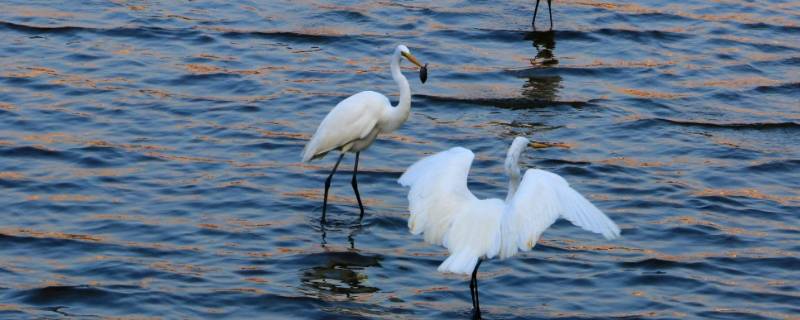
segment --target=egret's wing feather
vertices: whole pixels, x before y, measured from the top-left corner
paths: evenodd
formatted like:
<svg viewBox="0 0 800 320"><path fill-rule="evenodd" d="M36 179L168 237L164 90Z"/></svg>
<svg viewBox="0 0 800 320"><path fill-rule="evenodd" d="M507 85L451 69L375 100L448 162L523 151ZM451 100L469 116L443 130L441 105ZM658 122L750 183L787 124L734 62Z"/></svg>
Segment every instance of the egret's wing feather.
<svg viewBox="0 0 800 320"><path fill-rule="evenodd" d="M473 270L479 258L485 256L490 259L497 255L500 249L502 239L501 234L501 219L505 205L501 199L471 200L463 208L453 216L452 224L444 238L443 245L450 251L450 255L437 269L442 272L448 272L468 274Z"/></svg>
<svg viewBox="0 0 800 320"><path fill-rule="evenodd" d="M517 191L508 203L503 218L503 238L500 256L504 258L512 256L519 250L528 250L533 247L543 232L548 228L559 218L564 218L585 230L601 234L607 239L612 239L620 236L620 230L617 225L579 193L570 187L566 180L556 174L547 171L536 169L528 169L525 174Z"/></svg>
<svg viewBox="0 0 800 320"><path fill-rule="evenodd" d="M317 155L322 154L343 146L352 141L365 138L374 130L383 113L389 104L388 99L384 96L378 93L370 91L365 91L349 97L338 104L327 114L306 146L303 151L303 162L309 161Z"/></svg>
<svg viewBox="0 0 800 320"><path fill-rule="evenodd" d="M410 216L408 224L410 231L414 234L424 233L426 242L434 244L443 244L444 237L449 230L453 220L453 216L462 211L467 203L475 198L467 186L467 178L474 155L470 150L460 147L456 147L424 158L410 166L398 181L402 185L410 188L408 196Z"/></svg>

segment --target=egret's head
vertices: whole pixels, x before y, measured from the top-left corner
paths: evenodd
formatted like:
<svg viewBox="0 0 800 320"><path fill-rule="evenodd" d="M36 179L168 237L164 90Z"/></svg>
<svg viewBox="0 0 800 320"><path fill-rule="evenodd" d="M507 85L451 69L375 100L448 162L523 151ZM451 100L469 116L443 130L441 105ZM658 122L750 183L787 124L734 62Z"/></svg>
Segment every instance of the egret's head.
<svg viewBox="0 0 800 320"><path fill-rule="evenodd" d="M408 47L402 44L401 44L397 46L396 50L400 51L401 53L410 54L410 51Z"/></svg>
<svg viewBox="0 0 800 320"><path fill-rule="evenodd" d="M512 142L512 146L511 149L520 149L529 144L530 144L530 140L524 137L517 136Z"/></svg>
<svg viewBox="0 0 800 320"><path fill-rule="evenodd" d="M420 67L420 79L422 83L425 83L427 76L427 64L423 65L417 60L415 56L413 56L408 48L404 45L398 45L396 50L399 51L402 56L412 63L419 67Z"/></svg>
<svg viewBox="0 0 800 320"><path fill-rule="evenodd" d="M397 48L401 55L409 61L419 67L423 67L423 65L413 56L408 48L404 45L399 45Z"/></svg>

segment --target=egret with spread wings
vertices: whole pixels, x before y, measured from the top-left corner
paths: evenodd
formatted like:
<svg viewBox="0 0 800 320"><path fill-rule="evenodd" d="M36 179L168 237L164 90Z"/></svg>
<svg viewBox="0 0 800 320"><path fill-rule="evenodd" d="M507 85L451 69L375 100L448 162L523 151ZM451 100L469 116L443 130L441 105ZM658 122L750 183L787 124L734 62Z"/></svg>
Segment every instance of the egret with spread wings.
<svg viewBox="0 0 800 320"><path fill-rule="evenodd" d="M424 83L427 78L427 64L423 66L410 52L406 45L398 45L391 58L391 75L399 87L400 95L398 105L393 107L388 98L382 94L372 91L364 91L353 95L338 103L325 117L310 140L305 147L302 154L302 162L309 162L313 159L321 158L331 151L338 150L342 152L325 182L324 196L321 222L325 223L328 192L332 177L336 171L342 159L347 152L355 153L355 162L351 184L354 190L360 211L360 219L363 218L364 210L358 189L356 176L360 152L370 146L380 133L386 133L394 131L406 121L410 113L411 97L410 85L400 69L401 56L420 67L420 80Z"/></svg>
<svg viewBox="0 0 800 320"><path fill-rule="evenodd" d="M423 233L426 242L446 247L451 255L437 268L441 272L450 272L471 275L470 288L475 315L480 315L476 275L482 260L497 257L504 259L514 256L518 251L528 251L533 247L544 231L558 219L563 218L586 230L603 235L607 239L617 238L620 234L618 226L597 208L575 190L559 175L539 169L528 169L520 181L519 157L524 148L530 143L527 138L517 137L509 148L505 162L505 170L509 177L508 193L505 201L498 199L477 199L467 187L467 178L475 154L468 149L457 147L423 158L408 168L398 181L402 185L411 188L408 195L410 216L408 222L411 233L418 234Z"/></svg>

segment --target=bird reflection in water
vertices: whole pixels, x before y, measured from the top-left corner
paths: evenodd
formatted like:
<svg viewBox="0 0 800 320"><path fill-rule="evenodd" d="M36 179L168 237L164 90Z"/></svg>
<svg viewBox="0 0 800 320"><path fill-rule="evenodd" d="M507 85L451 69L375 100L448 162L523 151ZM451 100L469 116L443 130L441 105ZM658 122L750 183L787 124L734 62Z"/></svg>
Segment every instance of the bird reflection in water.
<svg viewBox="0 0 800 320"><path fill-rule="evenodd" d="M308 293L317 296L344 295L348 298L356 294L365 294L377 292L380 288L367 286L368 278L363 271L369 267L380 267L380 257L360 254L352 251L346 252L324 252L307 256L308 260L313 261L316 266L302 270L301 280L305 289L311 289Z"/></svg>
<svg viewBox="0 0 800 320"><path fill-rule="evenodd" d="M538 101L553 101L557 100L557 94L561 84L562 78L558 75L549 74L545 69L557 65L559 62L555 57L553 53L555 49L555 32L551 30L549 31L535 31L526 33L524 39L530 41L537 52L535 57L529 60L532 67L527 71L530 71L527 82L522 86L522 94L527 98Z"/></svg>

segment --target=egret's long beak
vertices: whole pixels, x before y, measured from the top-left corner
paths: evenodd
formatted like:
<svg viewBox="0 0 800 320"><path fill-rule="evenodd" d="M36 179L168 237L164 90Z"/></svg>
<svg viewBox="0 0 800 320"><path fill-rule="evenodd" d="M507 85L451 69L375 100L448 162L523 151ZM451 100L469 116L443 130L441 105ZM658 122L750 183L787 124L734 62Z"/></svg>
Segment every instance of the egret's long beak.
<svg viewBox="0 0 800 320"><path fill-rule="evenodd" d="M424 66L412 55L412 54L404 52L400 53L407 59L414 64L421 68Z"/></svg>

